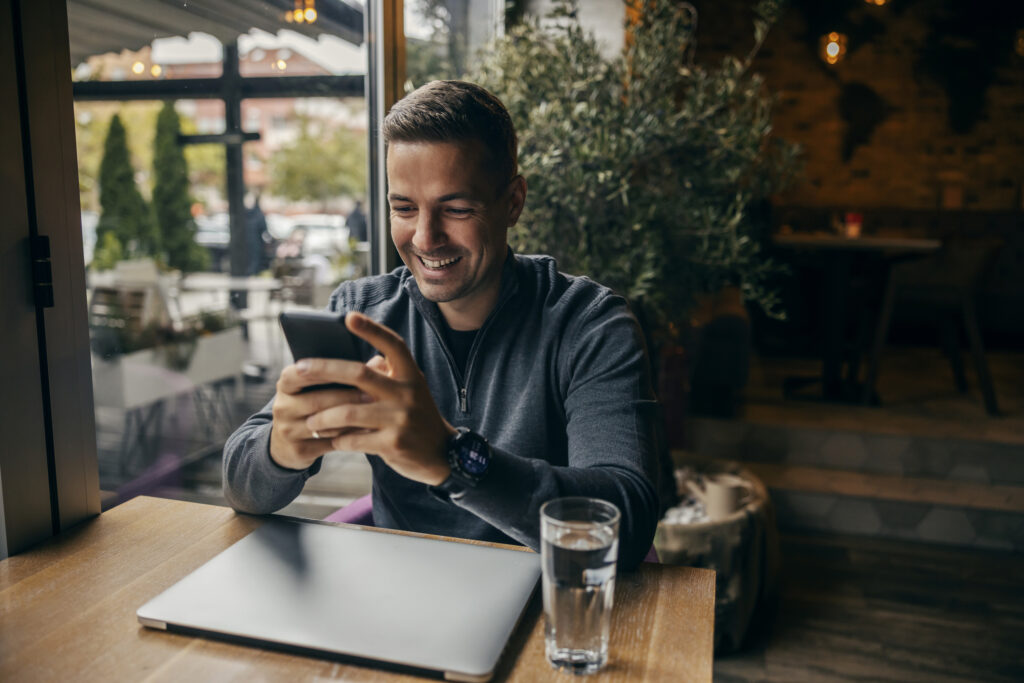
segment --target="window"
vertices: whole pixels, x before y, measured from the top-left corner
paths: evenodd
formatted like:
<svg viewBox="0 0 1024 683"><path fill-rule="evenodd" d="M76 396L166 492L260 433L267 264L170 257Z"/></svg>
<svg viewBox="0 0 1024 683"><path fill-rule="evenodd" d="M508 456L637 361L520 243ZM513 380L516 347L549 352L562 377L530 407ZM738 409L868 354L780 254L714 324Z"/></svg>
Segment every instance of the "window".
<svg viewBox="0 0 1024 683"><path fill-rule="evenodd" d="M4 299L9 367L20 367L22 380L40 377L37 392L22 381L5 389L3 403L26 429L7 428L8 451L0 459L3 486L0 554L27 546L98 510L101 484L108 502L135 492L168 493L217 450L227 428L262 403L272 368L263 366L284 353L274 325L258 312L280 303L271 293L252 288L243 299L224 283L228 272L245 273L250 264L240 247L245 216L256 196L244 189L258 187L269 239L287 239L295 220L342 233L344 212L358 193L350 182L346 189L282 202L304 212L292 217L273 202L288 193L271 189L276 154L315 130L342 130L364 141L405 81L395 29L403 12L402 0L366 4L351 0L322 0L316 25L283 27L275 1L241 0L260 26L234 26L225 18L156 19L155 0L143 0L97 11L86 2L47 0L10 7L14 22L1 22L7 52L0 53L4 146L0 147L0 163L13 179L6 189L11 214L5 224L5 292L24 290L29 270L21 248L34 235L50 236L55 308L24 307L31 294ZM196 230L188 252L208 257L208 267L176 280L161 265L144 262L157 179L156 123L167 101L173 101L188 164L187 217ZM378 212L384 203L379 141L373 139L364 189L371 236L346 263L334 264L349 276L390 266ZM114 134L122 184L121 208L104 209L100 167L115 113L124 131ZM235 107L214 79L236 70L242 78L242 97ZM55 135L64 125L80 131L81 175L60 165L72 156L71 135ZM312 305L323 290L294 288L284 305ZM207 337L219 340L213 368L198 368ZM286 76L301 75L317 92L290 91ZM120 233L103 216L110 211L137 225ZM364 11L379 41L369 51L363 40ZM98 31L115 13L119 31ZM249 404L231 416L225 408L240 399ZM258 113L242 116L246 102L258 102ZM67 82L53 82L54 73L71 73ZM70 43L71 64L59 64ZM13 86L21 79L28 84L24 95ZM94 477L98 458L103 482ZM244 321L247 333L231 324Z"/></svg>
<svg viewBox="0 0 1024 683"><path fill-rule="evenodd" d="M405 4L404 22L406 46L406 92L435 79L456 79L464 77L469 71L476 53L504 29L505 2L490 0L409 0Z"/></svg>
<svg viewBox="0 0 1024 683"><path fill-rule="evenodd" d="M320 11L324 24L298 31L282 19L276 28L224 22L210 35L185 22L166 27L173 35L149 41L140 24L139 38L98 53L92 47L72 72L89 80L76 84L76 118L88 305L100 485L115 502L140 493L222 502L219 460L223 441L244 419L271 399L277 375L289 359L275 317L285 307L322 307L338 282L368 272L369 253L347 237L346 218L367 196L367 112L361 83L367 69L360 14L347 5L349 15ZM103 89L108 75L120 74L159 99L137 101L135 88ZM74 47L88 28L88 10L75 9L68 31ZM246 100L214 77L239 74ZM174 172L175 157L182 142L185 166ZM176 88L170 79L193 80L192 88ZM336 92L343 97L309 96ZM251 2L273 10L271 3ZM126 169L116 176L115 163Z"/></svg>

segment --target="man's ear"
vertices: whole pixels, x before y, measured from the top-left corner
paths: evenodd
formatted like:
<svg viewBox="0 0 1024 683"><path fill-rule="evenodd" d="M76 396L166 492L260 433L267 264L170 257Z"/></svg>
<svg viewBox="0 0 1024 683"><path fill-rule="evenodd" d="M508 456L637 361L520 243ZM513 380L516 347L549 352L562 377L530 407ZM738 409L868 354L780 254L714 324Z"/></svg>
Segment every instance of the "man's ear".
<svg viewBox="0 0 1024 683"><path fill-rule="evenodd" d="M508 216L507 227L511 227L516 224L524 207L527 193L527 183L525 179L522 175L516 175L510 183L508 190Z"/></svg>

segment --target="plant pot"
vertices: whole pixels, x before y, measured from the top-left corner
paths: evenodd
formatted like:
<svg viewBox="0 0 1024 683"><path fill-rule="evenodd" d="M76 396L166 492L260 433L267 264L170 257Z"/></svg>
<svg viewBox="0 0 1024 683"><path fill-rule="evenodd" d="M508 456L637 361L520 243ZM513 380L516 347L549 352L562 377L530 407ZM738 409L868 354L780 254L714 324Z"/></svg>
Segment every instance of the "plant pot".
<svg viewBox="0 0 1024 683"><path fill-rule="evenodd" d="M240 327L233 327L216 333L198 337L191 352L180 346L172 354L161 348L151 348L117 356L107 360L93 353L92 360L94 399L97 406L128 410L137 408L190 391L200 386L231 378L236 379L236 387L240 385L246 350ZM178 359L172 363L168 362L171 357Z"/></svg>

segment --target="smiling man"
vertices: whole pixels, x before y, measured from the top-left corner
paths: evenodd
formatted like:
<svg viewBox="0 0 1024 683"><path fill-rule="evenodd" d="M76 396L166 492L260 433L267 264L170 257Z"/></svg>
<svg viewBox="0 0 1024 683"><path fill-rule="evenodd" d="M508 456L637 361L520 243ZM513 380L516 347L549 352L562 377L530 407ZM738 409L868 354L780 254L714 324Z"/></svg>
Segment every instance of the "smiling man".
<svg viewBox="0 0 1024 683"><path fill-rule="evenodd" d="M559 273L553 258L513 255L506 238L526 202L527 185L517 168L516 136L509 115L499 100L478 85L443 80L425 85L396 104L384 120L392 238L406 266L387 274L344 283L332 294L329 310L349 312L345 324L360 339L363 362L313 359L284 368L273 401L233 433L224 450L224 486L229 502L238 510L262 514L279 509L295 499L326 453L337 450L366 452L373 470L373 515L378 526L498 542L517 542L539 549L539 507L550 498L572 495L598 497L616 504L622 512L620 562L636 565L651 545L658 517L657 410L640 330L623 299L592 281ZM355 389L302 392L305 387L330 382L348 384Z"/></svg>

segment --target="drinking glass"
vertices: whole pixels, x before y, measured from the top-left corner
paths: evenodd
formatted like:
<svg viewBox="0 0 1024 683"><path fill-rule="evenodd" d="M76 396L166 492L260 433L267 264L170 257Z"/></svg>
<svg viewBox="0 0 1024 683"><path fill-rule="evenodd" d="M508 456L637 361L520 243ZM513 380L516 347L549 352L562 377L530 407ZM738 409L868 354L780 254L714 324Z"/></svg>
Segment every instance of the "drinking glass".
<svg viewBox="0 0 1024 683"><path fill-rule="evenodd" d="M582 497L552 499L541 507L541 531L542 579L545 620L545 649L547 658L554 668L581 674L595 673L606 664L607 658L617 561L620 513L615 505L599 499Z"/></svg>

